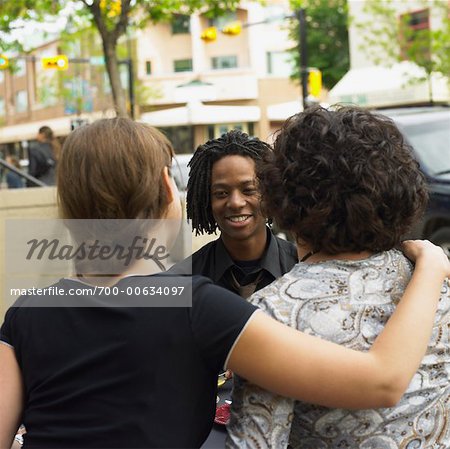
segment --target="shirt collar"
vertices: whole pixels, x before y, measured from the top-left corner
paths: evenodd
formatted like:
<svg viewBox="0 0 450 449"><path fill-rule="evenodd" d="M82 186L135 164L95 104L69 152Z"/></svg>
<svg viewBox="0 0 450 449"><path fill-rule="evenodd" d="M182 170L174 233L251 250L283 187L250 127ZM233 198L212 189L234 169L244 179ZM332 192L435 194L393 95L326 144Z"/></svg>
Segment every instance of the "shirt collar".
<svg viewBox="0 0 450 449"><path fill-rule="evenodd" d="M278 278L283 274L280 265L280 259L279 248L275 237L268 227L266 228L268 245L262 257L260 266L271 274L274 278ZM233 260L225 247L221 238L219 238L215 247L214 257L216 270L213 274L212 280L216 283L220 280L228 269L235 265Z"/></svg>

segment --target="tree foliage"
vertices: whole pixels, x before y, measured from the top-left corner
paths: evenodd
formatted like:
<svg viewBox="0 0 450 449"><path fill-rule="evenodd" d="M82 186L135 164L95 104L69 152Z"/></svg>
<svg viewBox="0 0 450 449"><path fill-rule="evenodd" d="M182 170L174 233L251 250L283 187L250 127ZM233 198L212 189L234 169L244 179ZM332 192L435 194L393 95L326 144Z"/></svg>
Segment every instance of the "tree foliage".
<svg viewBox="0 0 450 449"><path fill-rule="evenodd" d="M131 27L143 27L149 24L164 21L170 21L174 14L190 14L197 11L206 13L209 17L218 16L226 11L235 9L240 0L79 0L75 1L65 0L0 0L0 31L8 35L14 27L29 21L47 21L71 7L72 27L93 27L100 35L106 67L112 90L112 94L117 114L121 116L127 115L125 95L120 82L119 58L117 52L119 40L127 35L127 30ZM0 53L15 44L4 39L0 41Z"/></svg>
<svg viewBox="0 0 450 449"><path fill-rule="evenodd" d="M413 26L413 17L411 12L400 13L398 7L398 1L392 0L373 0L366 2L363 10L370 19L363 22L355 22L355 25L363 36L364 44L362 48L375 64L388 65L405 60L413 62L424 70L425 77L429 82L432 73L439 73L445 77L449 78L450 72L450 3L440 0L424 0L416 2L414 10L428 11L431 26L422 28ZM425 78L416 78L411 81L423 81Z"/></svg>
<svg viewBox="0 0 450 449"><path fill-rule="evenodd" d="M322 71L323 85L329 89L335 85L349 69L348 9L346 0L294 0L290 3L293 9L304 8L306 12L307 34L307 46L308 66L317 68ZM299 78L299 48L292 49L295 66L294 78ZM297 43L299 40L299 27L297 21L293 21L291 27L291 36Z"/></svg>

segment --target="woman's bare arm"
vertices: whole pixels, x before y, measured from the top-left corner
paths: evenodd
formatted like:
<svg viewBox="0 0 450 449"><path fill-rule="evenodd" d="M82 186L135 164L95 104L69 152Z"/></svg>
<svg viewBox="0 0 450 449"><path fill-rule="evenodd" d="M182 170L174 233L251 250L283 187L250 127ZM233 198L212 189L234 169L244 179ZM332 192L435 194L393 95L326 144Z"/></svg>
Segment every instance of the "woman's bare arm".
<svg viewBox="0 0 450 449"><path fill-rule="evenodd" d="M243 377L264 388L282 395L331 407L360 408L392 407L401 398L425 353L428 341L430 337L443 280L450 275L450 263L441 249L428 242L407 242L405 249L406 255L416 260L416 267L412 278L396 310L369 351L365 353L348 349L330 342L304 334L281 324L261 313L255 314L241 335L230 356L228 367Z"/></svg>
<svg viewBox="0 0 450 449"><path fill-rule="evenodd" d="M22 409L23 405L23 387L20 369L17 362L13 348L0 343L0 449L10 449L15 435L21 422Z"/></svg>

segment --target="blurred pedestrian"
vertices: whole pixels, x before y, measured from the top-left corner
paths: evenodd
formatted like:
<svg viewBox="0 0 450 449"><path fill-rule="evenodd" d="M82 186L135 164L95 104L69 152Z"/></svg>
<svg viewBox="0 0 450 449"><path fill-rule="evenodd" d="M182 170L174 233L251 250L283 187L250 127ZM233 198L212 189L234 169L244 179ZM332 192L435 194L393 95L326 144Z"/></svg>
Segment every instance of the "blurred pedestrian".
<svg viewBox="0 0 450 449"><path fill-rule="evenodd" d="M56 169L57 161L60 155L61 147L51 128L47 126L42 126L39 130L36 139L36 141L31 144L28 151L29 163L28 173L48 185L54 185L56 180ZM34 185L27 181L27 186L30 187Z"/></svg>
<svg viewBox="0 0 450 449"><path fill-rule="evenodd" d="M7 185L9 189L20 188L24 187L24 183L23 178L18 174L10 170L6 170L6 179ZM12 155L7 155L5 160L10 164L18 169L22 169L21 168L19 160L16 156Z"/></svg>

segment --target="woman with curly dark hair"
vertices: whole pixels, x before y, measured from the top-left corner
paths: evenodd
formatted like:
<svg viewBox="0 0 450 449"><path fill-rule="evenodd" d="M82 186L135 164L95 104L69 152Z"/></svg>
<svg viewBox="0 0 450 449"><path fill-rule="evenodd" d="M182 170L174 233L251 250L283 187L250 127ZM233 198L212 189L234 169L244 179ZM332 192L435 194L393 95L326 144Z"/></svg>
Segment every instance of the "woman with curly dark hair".
<svg viewBox="0 0 450 449"><path fill-rule="evenodd" d="M312 335L359 350L367 350L381 331L395 309L412 273L412 265L396 247L422 213L427 203L427 187L409 146L393 122L386 117L355 107L342 107L333 112L320 107L314 107L290 118L281 129L274 144L274 152L267 157L258 174L265 210L296 237L300 262L287 274L250 298L252 302L283 323ZM320 407L270 394L238 377L235 382L228 447L287 447L308 449L337 448L411 448L450 447L450 430L448 426L450 390L448 379L450 371L450 301L449 288L445 284L427 354L399 404L392 408L360 411Z"/></svg>

